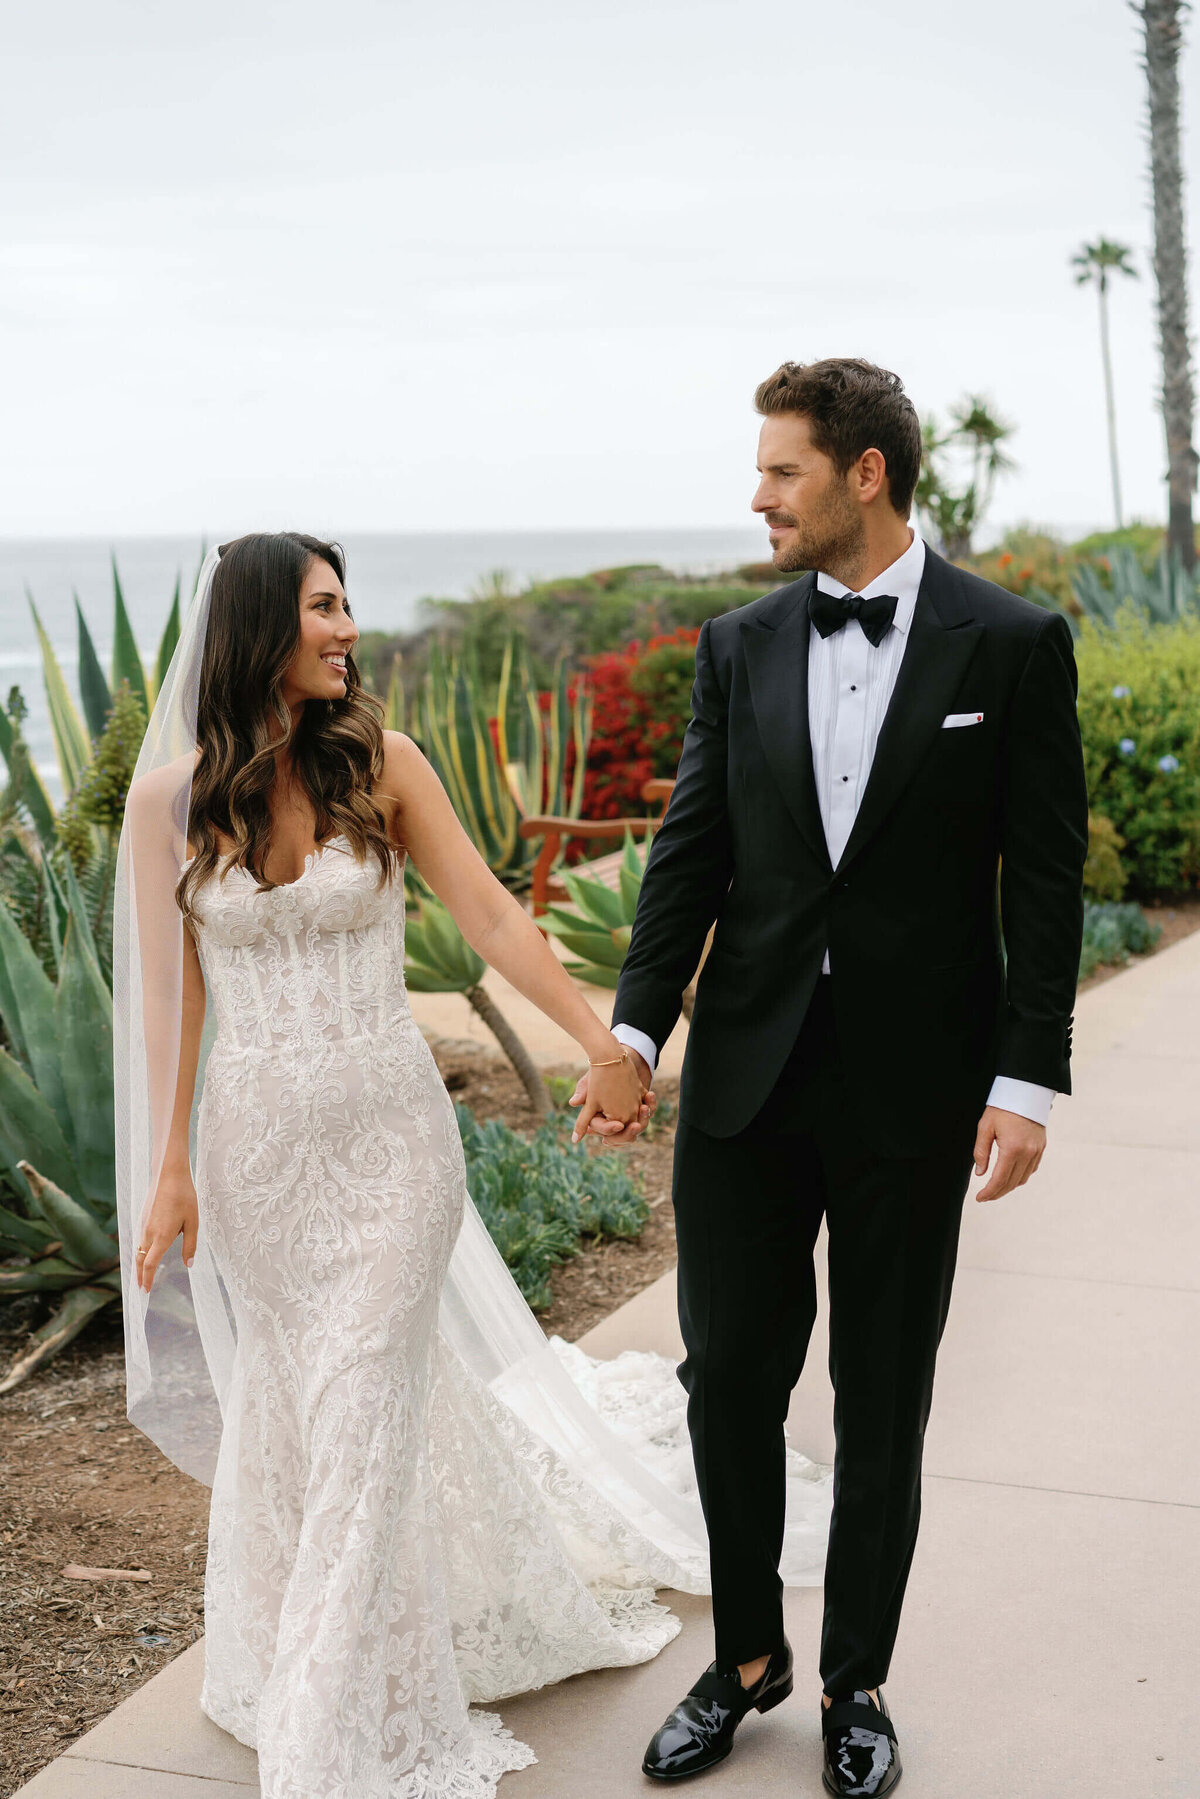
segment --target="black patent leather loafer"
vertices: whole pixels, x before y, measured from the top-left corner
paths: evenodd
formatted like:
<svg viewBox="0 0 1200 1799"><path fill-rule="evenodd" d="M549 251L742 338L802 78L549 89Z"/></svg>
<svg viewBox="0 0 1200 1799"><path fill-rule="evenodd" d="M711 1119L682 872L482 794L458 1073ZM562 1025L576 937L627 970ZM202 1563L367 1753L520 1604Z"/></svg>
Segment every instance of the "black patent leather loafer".
<svg viewBox="0 0 1200 1799"><path fill-rule="evenodd" d="M865 1690L856 1690L851 1700L835 1701L826 1708L822 1703L822 1729L824 1752L823 1783L827 1791L841 1799L876 1799L894 1788L902 1772L896 1734L880 1688L878 1707Z"/></svg>
<svg viewBox="0 0 1200 1799"><path fill-rule="evenodd" d="M735 1731L749 1711L767 1712L790 1695L793 1689L793 1657L786 1640L771 1656L762 1677L749 1688L742 1687L736 1669L722 1673L713 1662L652 1738L642 1764L644 1774L662 1782L683 1779L714 1767L731 1753Z"/></svg>

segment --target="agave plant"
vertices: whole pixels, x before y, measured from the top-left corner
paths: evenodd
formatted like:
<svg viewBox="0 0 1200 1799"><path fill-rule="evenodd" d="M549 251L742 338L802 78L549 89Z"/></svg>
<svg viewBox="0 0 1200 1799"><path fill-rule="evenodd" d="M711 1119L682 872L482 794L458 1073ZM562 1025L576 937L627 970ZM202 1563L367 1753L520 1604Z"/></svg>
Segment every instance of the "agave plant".
<svg viewBox="0 0 1200 1799"><path fill-rule="evenodd" d="M627 828L616 889L576 870L559 871L575 911L551 904L537 922L543 930L557 937L577 959L564 965L574 977L589 984L615 990L631 938L633 923L649 850L649 840L640 848ZM690 985L681 997L681 1009L685 1018L691 1019L694 991Z"/></svg>
<svg viewBox="0 0 1200 1799"><path fill-rule="evenodd" d="M551 904L538 922L545 931L557 937L578 960L565 964L570 974L593 985L615 989L628 947L648 849L640 850L627 828L618 876L618 886L614 889L577 871L565 870L559 873L576 911Z"/></svg>
<svg viewBox="0 0 1200 1799"><path fill-rule="evenodd" d="M392 662L392 666L385 701L385 713L382 723L385 728L402 732L406 730L406 708L401 674L402 658L399 652L394 652Z"/></svg>
<svg viewBox="0 0 1200 1799"><path fill-rule="evenodd" d="M19 1352L0 1381L0 1395L12 1390L71 1341L96 1313L120 1298L119 1245L113 1228L106 1228L93 1213L22 1159L16 1164L25 1177L41 1217L26 1219L0 1208L0 1247L11 1256L14 1249L22 1260L0 1264L0 1296L22 1293L61 1293L63 1297L49 1320L33 1333L29 1346Z"/></svg>
<svg viewBox="0 0 1200 1799"><path fill-rule="evenodd" d="M592 712L588 697L570 696L565 659L560 657L545 712L531 672L525 640L513 633L506 643L495 694L484 693L473 648L449 658L434 644L423 686L412 706L411 731L434 766L462 822L491 869L503 879L519 883L526 879L537 854L537 844L518 835L521 818L542 813L579 817ZM389 724L405 715L395 666L388 698ZM574 771L569 794L566 779L568 748L574 744Z"/></svg>
<svg viewBox="0 0 1200 1799"><path fill-rule="evenodd" d="M521 1081L536 1113L546 1117L552 1110L551 1096L525 1045L482 985L487 963L469 946L447 909L419 882L419 910L409 913L405 928L405 977L408 988L415 992L462 993L498 1042Z"/></svg>
<svg viewBox="0 0 1200 1799"><path fill-rule="evenodd" d="M6 706L0 710L0 748L8 773L8 780L0 801L5 823L27 816L41 843L53 842L55 835L55 810L53 802L34 763L22 729L24 719L27 715L27 705L19 687L15 685L10 688Z"/></svg>
<svg viewBox="0 0 1200 1799"><path fill-rule="evenodd" d="M1179 558L1163 548L1152 571L1144 569L1133 547L1121 544L1107 554L1108 572L1095 562L1081 562L1072 573L1072 589L1083 612L1100 625L1114 626L1121 607L1134 606L1150 623L1169 623L1200 614L1200 589Z"/></svg>
<svg viewBox="0 0 1200 1799"><path fill-rule="evenodd" d="M128 681L123 679L108 720L75 787L56 815L54 847L39 843L37 833L25 826L19 806L0 804L0 893L51 979L56 979L60 949L69 914L62 870L71 862L102 974L110 990L112 981L112 905L120 826L125 799L146 725L141 702L132 695Z"/></svg>
<svg viewBox="0 0 1200 1799"><path fill-rule="evenodd" d="M0 1048L0 1170L24 1216L8 1206L0 1209L0 1295L32 1292L63 1296L54 1314L0 1382L0 1393L9 1390L73 1338L95 1312L118 1297L115 1186L111 995L100 965L83 898L68 858L57 876L43 856L48 916L67 920L59 936L57 921L50 935L56 963L53 980L6 905L0 904L0 1017L10 1048Z"/></svg>
<svg viewBox="0 0 1200 1799"><path fill-rule="evenodd" d="M130 621L115 560L113 564L114 611L112 659L109 678L104 674L77 595L74 599L78 638L78 667L81 711L73 699L32 594L26 591L40 646L47 703L63 793L71 795L90 764L94 742L101 737L124 682L140 707L144 727L179 637L181 581L177 576L173 597L151 673L144 668ZM15 715L11 695L8 712L0 712L0 751L8 768L11 797L23 805L42 845L49 851L57 840L55 809L19 732L24 703Z"/></svg>

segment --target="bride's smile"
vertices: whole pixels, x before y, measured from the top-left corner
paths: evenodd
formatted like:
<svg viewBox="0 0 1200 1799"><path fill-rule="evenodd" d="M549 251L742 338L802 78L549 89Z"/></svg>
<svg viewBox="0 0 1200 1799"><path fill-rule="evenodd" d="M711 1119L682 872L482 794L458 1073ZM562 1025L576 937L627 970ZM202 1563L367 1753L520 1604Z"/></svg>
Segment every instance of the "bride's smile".
<svg viewBox="0 0 1200 1799"><path fill-rule="evenodd" d="M281 690L286 703L294 710L308 699L342 698L348 687L347 666L360 633L351 616L351 608L341 581L331 563L316 557L304 577L299 604L300 637L293 663L288 670Z"/></svg>

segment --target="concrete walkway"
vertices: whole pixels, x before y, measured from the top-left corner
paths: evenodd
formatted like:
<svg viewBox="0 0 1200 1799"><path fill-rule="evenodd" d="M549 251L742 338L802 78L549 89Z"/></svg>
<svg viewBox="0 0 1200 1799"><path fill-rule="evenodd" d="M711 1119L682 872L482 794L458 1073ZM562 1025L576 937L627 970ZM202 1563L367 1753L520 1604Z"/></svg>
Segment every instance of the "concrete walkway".
<svg viewBox="0 0 1200 1799"><path fill-rule="evenodd" d="M1196 1393L1200 1327L1200 933L1080 998L1075 1033L1075 1098L1056 1101L1049 1152L1036 1182L988 1208L968 1200L955 1290L926 1446L923 1524L887 1693L902 1741L907 1799L1192 1799L1200 1792L1200 1439ZM508 1724L538 1751L539 1764L502 1782L504 1799L622 1799L651 1793L638 1768L646 1739L711 1656L706 1603L667 1594L686 1624L679 1638L646 1667L586 1675L499 1707ZM243 1799L257 1791L255 1759L198 1713L202 1642L178 1658L21 1791L31 1799ZM792 1702L743 1726L733 1759L701 1784L712 1799L817 1799L821 1792L816 1658L822 1598L811 1588L789 1595L789 1630L800 1674ZM583 1339L596 1354L633 1346L677 1352L672 1280L668 1276ZM810 1454L830 1458L829 1395L819 1334L793 1408L793 1436Z"/></svg>

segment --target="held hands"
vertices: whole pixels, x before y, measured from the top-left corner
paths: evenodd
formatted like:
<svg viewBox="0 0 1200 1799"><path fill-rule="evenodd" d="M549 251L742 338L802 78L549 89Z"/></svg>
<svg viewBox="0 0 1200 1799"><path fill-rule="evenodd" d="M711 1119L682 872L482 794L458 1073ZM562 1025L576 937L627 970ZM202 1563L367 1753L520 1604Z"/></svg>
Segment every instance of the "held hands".
<svg viewBox="0 0 1200 1799"><path fill-rule="evenodd" d="M182 1231L184 1262L190 1267L195 1253L198 1230L198 1203L190 1168L174 1169L164 1166L149 1214L144 1223L138 1249L145 1248L147 1254L135 1256L138 1285L150 1293L157 1267L171 1245Z"/></svg>
<svg viewBox="0 0 1200 1799"><path fill-rule="evenodd" d="M990 1181L975 1195L976 1201L989 1201L1001 1197L1026 1182L1039 1166L1046 1146L1047 1136L1045 1127L1019 1114L989 1105L980 1119L974 1150L976 1175L986 1174L994 1143L998 1153Z"/></svg>
<svg viewBox="0 0 1200 1799"><path fill-rule="evenodd" d="M650 1072L643 1058L630 1048L627 1060L600 1067L588 1065L568 1103L581 1109L572 1133L572 1143L578 1143L589 1131L614 1144L629 1144L644 1129L657 1104L657 1097L650 1088ZM613 1053L619 1057L622 1046L613 1039Z"/></svg>

